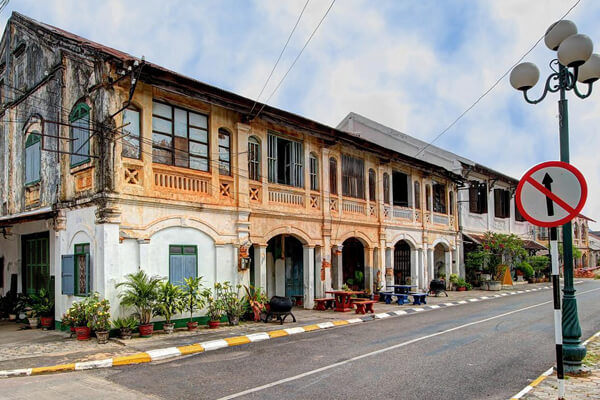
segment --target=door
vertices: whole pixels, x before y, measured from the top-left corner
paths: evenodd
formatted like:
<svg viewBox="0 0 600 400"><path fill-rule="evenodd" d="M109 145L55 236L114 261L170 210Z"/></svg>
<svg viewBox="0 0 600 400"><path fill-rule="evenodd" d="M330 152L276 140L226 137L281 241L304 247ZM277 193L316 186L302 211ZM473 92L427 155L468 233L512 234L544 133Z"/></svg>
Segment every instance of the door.
<svg viewBox="0 0 600 400"><path fill-rule="evenodd" d="M407 278L410 278L411 268L410 247L405 241L401 241L396 244L394 252L394 278L395 284L399 285L403 285L407 284Z"/></svg>
<svg viewBox="0 0 600 400"><path fill-rule="evenodd" d="M23 268L24 292L27 294L34 294L39 292L41 288L49 289L50 282L49 267L49 239L48 232L38 234L23 236L22 242L23 260Z"/></svg>

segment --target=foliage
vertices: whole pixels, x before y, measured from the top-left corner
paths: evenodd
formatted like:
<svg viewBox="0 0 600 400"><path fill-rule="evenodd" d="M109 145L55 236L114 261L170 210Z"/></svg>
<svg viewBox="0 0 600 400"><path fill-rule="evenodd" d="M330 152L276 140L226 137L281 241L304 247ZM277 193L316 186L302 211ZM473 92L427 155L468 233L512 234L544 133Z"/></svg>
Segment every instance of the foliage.
<svg viewBox="0 0 600 400"><path fill-rule="evenodd" d="M210 321L219 321L221 318L225 310L225 305L222 296L223 284L216 282L213 290L207 289L204 294L208 303L207 312Z"/></svg>
<svg viewBox="0 0 600 400"><path fill-rule="evenodd" d="M16 293L12 291L8 291L5 296L1 298L0 310L0 314L13 314L17 315L21 313L27 306L29 300L28 296L22 293Z"/></svg>
<svg viewBox="0 0 600 400"><path fill-rule="evenodd" d="M108 300L100 300L100 295L96 292L91 295L92 296L87 297L80 301L72 303L71 307L67 311L62 317L62 324L72 327L82 327L86 326L92 328L96 322L99 312L108 312L110 306L109 305ZM107 322L110 318L109 312L108 316L102 315L102 319L106 318Z"/></svg>
<svg viewBox="0 0 600 400"><path fill-rule="evenodd" d="M446 278L446 274L443 272L441 272L437 274L439 279L444 280Z"/></svg>
<svg viewBox="0 0 600 400"><path fill-rule="evenodd" d="M582 253L576 246L572 245L572 254L575 259L581 258L582 254ZM564 253L563 244L561 241L558 245L558 249L560 258L562 261L564 257L563 255Z"/></svg>
<svg viewBox="0 0 600 400"><path fill-rule="evenodd" d="M39 316L51 316L54 306L54 302L50 295L50 293L47 289L41 288L38 294L34 293L30 294L28 304L32 311L32 317Z"/></svg>
<svg viewBox="0 0 600 400"><path fill-rule="evenodd" d="M111 325L110 318L111 320L110 311L110 304L108 299L99 300L99 294L94 292L94 295L90 297L90 300L88 304L89 315L91 320L90 323L92 329L96 331L108 331Z"/></svg>
<svg viewBox="0 0 600 400"><path fill-rule="evenodd" d="M466 282L465 286L467 291L472 290L473 287L471 283Z"/></svg>
<svg viewBox="0 0 600 400"><path fill-rule="evenodd" d="M347 284L343 284L342 286L342 290L345 291L351 291L351 290Z"/></svg>
<svg viewBox="0 0 600 400"><path fill-rule="evenodd" d="M141 270L135 273L126 275L126 281L117 284L116 288L124 287L126 290L119 294L121 301L121 305L127 307L132 307L136 310L134 314L138 319L141 325L149 324L152 318L155 314L155 308L160 282L164 279L157 276L150 276Z"/></svg>
<svg viewBox="0 0 600 400"><path fill-rule="evenodd" d="M526 279L528 279L534 276L535 272L533 268L528 262L524 261L522 261L516 266L517 270L521 271Z"/></svg>
<svg viewBox="0 0 600 400"><path fill-rule="evenodd" d="M244 286L246 294L244 298L254 315L254 321L260 321L260 313L265 310L265 305L268 301L267 297L264 293L261 288L255 288L253 285L248 286Z"/></svg>
<svg viewBox="0 0 600 400"><path fill-rule="evenodd" d="M185 282L183 288L183 303L184 309L190 313L190 322L192 321L193 313L198 310L204 308L205 304L205 300L207 291L202 291L202 276L194 278L194 277L184 279Z"/></svg>
<svg viewBox="0 0 600 400"><path fill-rule="evenodd" d="M467 271L476 270L482 270L486 259L486 252L479 250L467 253L465 260L465 266Z"/></svg>
<svg viewBox="0 0 600 400"><path fill-rule="evenodd" d="M154 310L156 314L165 317L165 324L170 324L173 315L181 313L185 309L184 298L184 292L179 286L175 285L168 281L162 281L159 286L157 296L157 301Z"/></svg>
<svg viewBox="0 0 600 400"><path fill-rule="evenodd" d="M457 284L459 280L458 274L452 273L449 278L449 281L454 284ZM463 281L464 283L464 280Z"/></svg>
<svg viewBox="0 0 600 400"><path fill-rule="evenodd" d="M502 272L498 267L504 263L512 265L521 260L525 259L527 252L524 247L522 240L514 234L505 234L490 232L486 232L482 241L477 251L471 252L466 256L465 265L468 270L480 270L490 274L494 279L498 279Z"/></svg>
<svg viewBox="0 0 600 400"><path fill-rule="evenodd" d="M467 283L463 278L459 278L457 277L454 283L456 284L457 288L467 287ZM452 279L452 278L453 277L449 278ZM455 275L454 273L453 275Z"/></svg>
<svg viewBox="0 0 600 400"><path fill-rule="evenodd" d="M243 299L239 295L239 290L241 289L242 285L239 284L234 287L230 282L227 281L222 284L221 298L223 302L224 311L227 315L231 322L232 317L240 317L244 314L245 310L245 305Z"/></svg>
<svg viewBox="0 0 600 400"><path fill-rule="evenodd" d="M122 317L115 319L112 323L113 327L116 329L127 329L132 330L136 328L137 326L137 320L134 316L131 316L127 317Z"/></svg>
<svg viewBox="0 0 600 400"><path fill-rule="evenodd" d="M526 261L530 264L536 274L539 274L548 269L550 265L550 259L546 256L529 256Z"/></svg>

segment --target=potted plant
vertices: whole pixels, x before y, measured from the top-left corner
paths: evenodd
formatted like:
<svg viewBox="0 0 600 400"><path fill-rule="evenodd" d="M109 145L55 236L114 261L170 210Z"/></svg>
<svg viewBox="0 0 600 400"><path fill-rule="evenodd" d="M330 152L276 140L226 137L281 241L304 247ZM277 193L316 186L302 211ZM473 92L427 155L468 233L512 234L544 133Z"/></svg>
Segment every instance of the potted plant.
<svg viewBox="0 0 600 400"><path fill-rule="evenodd" d="M459 278L457 274L453 273L449 275L449 281L453 287L454 288L458 288L457 283Z"/></svg>
<svg viewBox="0 0 600 400"><path fill-rule="evenodd" d="M84 340L89 340L91 335L91 328L92 320L91 316L92 310L95 306L95 303L99 302L99 293L94 293L93 295L82 300L72 304L63 318L68 324L74 328L76 334L77 340L83 341Z"/></svg>
<svg viewBox="0 0 600 400"><path fill-rule="evenodd" d="M99 344L106 344L108 341L111 323L110 322L110 302L106 299L100 300L98 301L94 301L91 303L89 308L90 312L90 319L91 327L95 332L96 337Z"/></svg>
<svg viewBox="0 0 600 400"><path fill-rule="evenodd" d="M244 303L242 299L238 295L241 285L238 284L235 289L231 284L227 281L223 283L222 291L221 295L223 303L223 310L227 316L228 320L230 326L234 326L239 324L239 318L243 315L244 311Z"/></svg>
<svg viewBox="0 0 600 400"><path fill-rule="evenodd" d="M167 335L173 333L174 329L174 325L171 321L172 316L180 313L183 311L184 307L183 299L184 293L179 286L175 285L168 281L164 281L159 284L158 295L156 305L156 314L165 317L165 322L163 326L164 331Z"/></svg>
<svg viewBox="0 0 600 400"><path fill-rule="evenodd" d="M134 315L138 318L139 322L140 337L148 337L152 336L153 326L150 319L155 315L157 294L160 283L163 279L157 276L150 276L141 270L136 273L126 275L126 282L117 283L116 288L124 287L125 291L119 294L121 301L121 305L127 307L133 307L135 311Z"/></svg>
<svg viewBox="0 0 600 400"><path fill-rule="evenodd" d="M187 325L189 331L197 329L198 323L197 321L193 321L193 313L198 310L204 308L206 295L202 290L202 276L195 278L185 278L185 282L183 290L183 308L190 313L190 319Z"/></svg>
<svg viewBox="0 0 600 400"><path fill-rule="evenodd" d="M112 324L114 328L119 330L120 338L126 340L131 339L132 332L137 326L137 320L133 315L128 317L118 318L114 320Z"/></svg>
<svg viewBox="0 0 600 400"><path fill-rule="evenodd" d="M457 291L466 291L467 289L467 283L464 279L460 278L457 277L454 283Z"/></svg>
<svg viewBox="0 0 600 400"><path fill-rule="evenodd" d="M263 292L261 288L256 288L251 285L250 287L244 286L246 293L246 298L252 310L253 314L253 319L256 323L261 320L261 313L265 310L265 306L268 301L268 299Z"/></svg>
<svg viewBox="0 0 600 400"><path fill-rule="evenodd" d="M206 290L204 293L208 304L207 311L207 315L209 319L208 325L210 329L213 329L219 327L221 318L223 314L224 310L224 306L223 301L221 297L221 292L222 286L218 281L214 286L214 293L210 290Z"/></svg>
<svg viewBox="0 0 600 400"><path fill-rule="evenodd" d="M44 330L50 329L52 325L53 320L53 316L54 302L51 298L49 291L43 288L37 294L33 293L29 296L29 305L32 310L34 315L40 317L41 321L41 325ZM30 326L32 322L31 320L34 318L30 318ZM36 328L37 326L37 322L35 322Z"/></svg>

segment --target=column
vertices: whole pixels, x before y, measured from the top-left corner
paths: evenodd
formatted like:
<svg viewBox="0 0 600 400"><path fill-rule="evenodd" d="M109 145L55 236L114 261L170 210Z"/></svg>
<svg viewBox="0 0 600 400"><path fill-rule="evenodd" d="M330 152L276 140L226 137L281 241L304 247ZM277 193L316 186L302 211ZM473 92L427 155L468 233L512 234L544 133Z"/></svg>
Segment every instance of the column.
<svg viewBox="0 0 600 400"><path fill-rule="evenodd" d="M451 271L452 259L452 253L451 249L449 249L445 251L445 267L446 281L446 285L449 287L450 280L449 279Z"/></svg>
<svg viewBox="0 0 600 400"><path fill-rule="evenodd" d="M304 309L312 309L314 306L314 270L315 266L314 262L315 258L315 250L314 246L303 246L303 264L304 286L303 284L304 292Z"/></svg>
<svg viewBox="0 0 600 400"><path fill-rule="evenodd" d="M465 275L461 274L460 261L459 255L460 251L460 250L458 245L453 249L452 254L452 273L454 273L462 277Z"/></svg>
<svg viewBox="0 0 600 400"><path fill-rule="evenodd" d="M314 276L315 284L314 282L315 288L314 295L316 298L320 298L324 297L324 273L323 264L322 247L317 245L314 252Z"/></svg>
<svg viewBox="0 0 600 400"><path fill-rule="evenodd" d="M267 244L254 244L255 263L254 276L255 287L263 289L265 292L267 289L267 269L266 254Z"/></svg>
<svg viewBox="0 0 600 400"><path fill-rule="evenodd" d="M372 248L365 248L365 260L364 265L365 275L364 277L365 289L369 289L372 293L374 290L374 269L373 265L374 257L373 259L374 249Z"/></svg>
<svg viewBox="0 0 600 400"><path fill-rule="evenodd" d="M428 274L430 278L431 279L435 279L437 278L434 270L434 249L432 248L427 248L427 264Z"/></svg>
<svg viewBox="0 0 600 400"><path fill-rule="evenodd" d="M328 236L324 236L324 245L321 250L321 258L322 256L321 266L324 271L325 277L323 284L322 282L323 290L323 296L325 291L329 291L332 290L332 263L331 238Z"/></svg>
<svg viewBox="0 0 600 400"><path fill-rule="evenodd" d="M411 280L410 284L412 285L416 285L418 289L419 286L420 287L421 278L419 272L419 268L417 250L411 248L410 253L411 269L410 273L411 275Z"/></svg>
<svg viewBox="0 0 600 400"><path fill-rule="evenodd" d="M389 247L385 249L386 256L385 254L385 278L386 286L388 286L394 284L393 277L393 267L392 248Z"/></svg>
<svg viewBox="0 0 600 400"><path fill-rule="evenodd" d="M424 251L421 247L417 251L417 256L419 269L420 285L421 288L426 291L428 287L428 277L427 277L425 272L424 257Z"/></svg>
<svg viewBox="0 0 600 400"><path fill-rule="evenodd" d="M237 140L233 140L233 136L230 145L232 150L232 154L236 154L237 156L231 158L232 175L236 177L237 185L236 184L237 192L235 197L238 202L239 207L248 207L249 199L248 172L248 141L250 130L250 126L242 123L237 123Z"/></svg>
<svg viewBox="0 0 600 400"><path fill-rule="evenodd" d="M343 246L342 245L338 245L335 250L334 253L335 258L336 262L336 267L335 265L336 271L335 284L337 285L336 289L339 290L341 289L344 283L343 282L343 261L342 250Z"/></svg>

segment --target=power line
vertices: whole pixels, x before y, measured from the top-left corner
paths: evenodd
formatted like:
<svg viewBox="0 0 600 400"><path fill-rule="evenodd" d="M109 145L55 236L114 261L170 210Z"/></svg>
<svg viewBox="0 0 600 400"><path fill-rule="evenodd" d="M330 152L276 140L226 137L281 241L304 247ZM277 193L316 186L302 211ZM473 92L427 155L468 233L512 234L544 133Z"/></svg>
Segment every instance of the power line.
<svg viewBox="0 0 600 400"><path fill-rule="evenodd" d="M2 0L2 2L0 4L0 14L8 4L9 2L9 0Z"/></svg>
<svg viewBox="0 0 600 400"><path fill-rule="evenodd" d="M285 44L280 53L278 58L263 86L249 113L251 115L258 101L263 93L276 68L280 61L283 54L289 43L292 36L296 29L305 10L310 0L307 0L300 14L297 19L295 24L289 35Z"/></svg>
<svg viewBox="0 0 600 400"><path fill-rule="evenodd" d="M466 109L449 125L442 131L432 140L425 146L416 153L414 157L416 157L423 152L448 131L473 108L488 94L511 72L513 68L521 62L544 38L545 34L538 39L530 49L513 64L509 68L492 86L488 89L470 106ZM579 4L581 0L577 0L575 4L561 17L559 21L561 21Z"/></svg>
<svg viewBox="0 0 600 400"><path fill-rule="evenodd" d="M317 25L292 63L286 72L273 91L264 103L254 118L258 117L262 111L269 101L279 88L285 79L300 57L305 49L308 45L326 17L332 8L336 1L337 0L333 0L325 13Z"/></svg>

